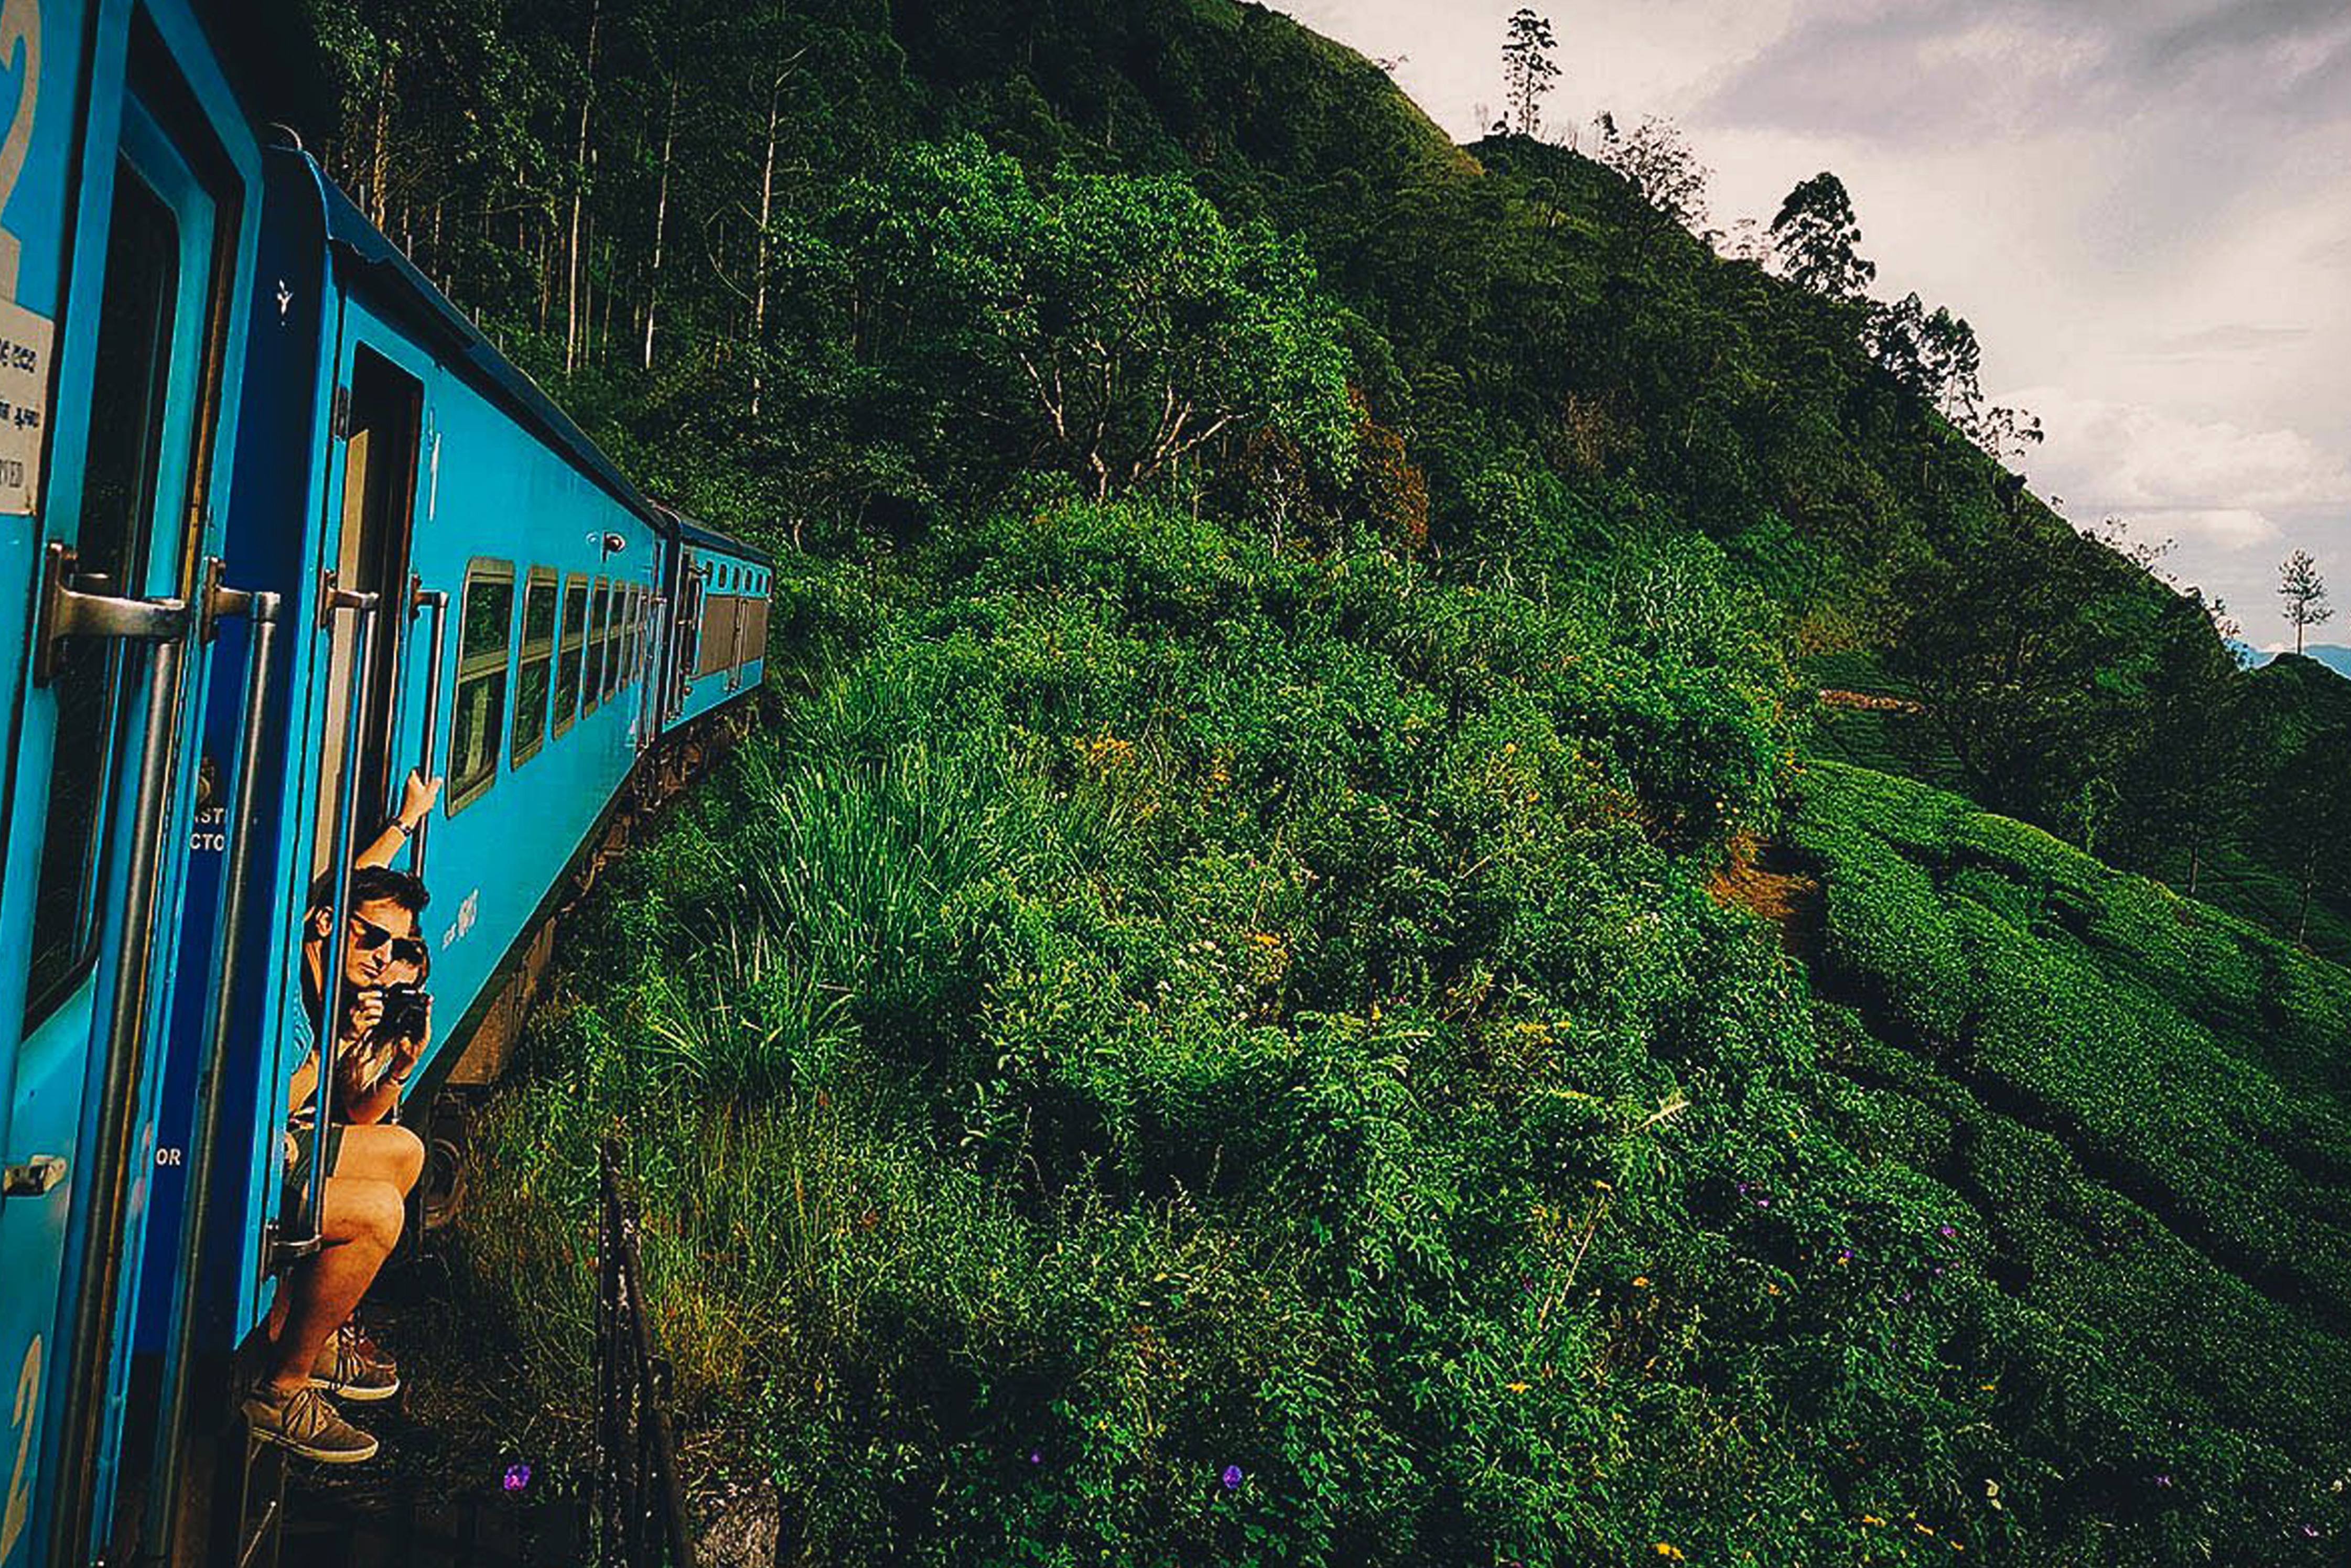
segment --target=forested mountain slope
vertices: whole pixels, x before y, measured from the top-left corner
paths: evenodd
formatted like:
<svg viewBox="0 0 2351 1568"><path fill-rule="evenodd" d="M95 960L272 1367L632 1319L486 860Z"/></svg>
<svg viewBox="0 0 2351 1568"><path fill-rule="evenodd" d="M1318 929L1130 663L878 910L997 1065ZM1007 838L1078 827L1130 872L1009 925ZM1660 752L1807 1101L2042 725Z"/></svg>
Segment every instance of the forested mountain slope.
<svg viewBox="0 0 2351 1568"><path fill-rule="evenodd" d="M625 1131L698 1476L774 1489L788 1562L2103 1562L2334 1561L2344 1540L2351 1289L2342 1272L2351 977L2291 942L2296 903L2318 942L2343 892L2336 727L2289 669L2241 677L2202 604L2053 516L1953 423L1982 423L1886 359L1873 308L1717 256L1608 167L1519 137L1456 149L1367 62L1274 14L1221 0L959 4L319 0L347 101L329 157L364 203L656 489L784 551L771 722L674 824L598 892L478 1155L465 1277L534 1442L560 1456L581 1412L580 1229L600 1134ZM1813 759L1821 685L1797 664L1872 670L1918 706L1877 759L1947 778L1970 799ZM2017 817L2174 883L2258 877L2265 931L2095 860Z"/></svg>
<svg viewBox="0 0 2351 1568"><path fill-rule="evenodd" d="M1430 548L1449 571L1524 581L1603 570L1612 549L1660 530L1702 530L1783 607L1800 650L1879 649L1931 689L1922 758L1958 758L1971 794L2113 856L2179 877L2207 838L2287 891L2240 905L2282 925L2308 894L2330 939L2351 896L2351 863L2282 864L2273 826L2239 810L2292 763L2278 745L2181 719L2234 704L2233 668L2204 613L2112 549L2083 541L1953 429L1967 389L1920 372L1910 335L1879 330L1869 301L1827 298L1709 251L1611 168L1519 137L1458 150L1371 63L1272 12L1224 0L1067 0L1050 6L838 0L745 6L698 0L312 0L348 91L329 158L367 207L659 486L718 519L830 550L886 549L1000 501L1016 474L1083 466L1028 382L953 350L958 334L995 330L977 300L920 296L872 219L874 204L948 199L908 167L929 147L969 134L1042 172L1176 178L1204 193L1237 230L1261 222L1308 261L1360 402L1369 463L1338 486L1259 408L1154 480L1296 535L1350 513ZM1020 308L1070 308L1064 276L1031 291Z"/></svg>

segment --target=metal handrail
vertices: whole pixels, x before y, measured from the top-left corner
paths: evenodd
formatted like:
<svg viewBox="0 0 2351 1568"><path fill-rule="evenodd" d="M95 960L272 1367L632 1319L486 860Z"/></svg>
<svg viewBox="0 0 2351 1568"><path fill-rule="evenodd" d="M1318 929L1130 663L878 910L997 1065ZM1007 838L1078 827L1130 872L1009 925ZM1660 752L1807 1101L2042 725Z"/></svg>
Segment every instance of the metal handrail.
<svg viewBox="0 0 2351 1568"><path fill-rule="evenodd" d="M420 773L428 779L434 776L434 763L444 695L444 662L445 652L446 613L450 597L446 591L426 590L419 583L411 588L410 618L428 608L434 616L419 763ZM413 841L411 870L421 881L425 874L428 838L434 814L430 812L415 825Z"/></svg>
<svg viewBox="0 0 2351 1568"><path fill-rule="evenodd" d="M89 1542L124 1246L121 1224L144 1069L155 908L162 873L162 839L171 810L188 646L198 623L183 600L120 600L70 585L70 559L52 546L52 612L43 632L46 649L68 634L152 643L123 905L113 942L116 967L106 1017L89 1183L85 1190L81 1258L72 1310L68 1372L62 1390L58 1507L55 1509L49 1561L80 1562Z"/></svg>
<svg viewBox="0 0 2351 1568"><path fill-rule="evenodd" d="M643 1302L636 1216L622 1185L617 1147L608 1137L601 1147L599 1275L595 1354L598 1417L594 1504L603 1568L693 1568L695 1561L671 1427L664 1408L669 1381L668 1364L656 1355Z"/></svg>
<svg viewBox="0 0 2351 1568"><path fill-rule="evenodd" d="M165 1562L180 1563L185 1520L176 1502L184 1446L180 1427L185 1412L196 1317L193 1307L210 1218L210 1184L225 1082L221 1068L230 1045L236 980L244 967L243 946L250 861L258 817L259 759L275 677L274 653L282 605L278 593L229 590L215 584L208 590L204 612L208 626L229 615L245 615L249 625L242 727L229 800L222 877L221 926L211 1023L197 1063L198 1118L191 1143L176 1279L180 1283L163 1418L159 1424L162 1449L156 1496L164 1517Z"/></svg>
<svg viewBox="0 0 2351 1568"><path fill-rule="evenodd" d="M320 616L329 625L337 612L350 611L358 624L355 666L349 693L335 821L330 898L331 922L327 935L321 984L321 1015L315 1033L318 1065L313 1085L313 1155L307 1209L308 1236L285 1244L289 1257L315 1252L321 1240L337 1047L339 1043L349 908L349 884L353 862L358 771L357 747L363 732L371 682L380 601L378 594L331 589L322 599Z"/></svg>
<svg viewBox="0 0 2351 1568"><path fill-rule="evenodd" d="M669 601L665 595L655 594L649 598L647 611L645 673L639 690L639 732L637 750L641 753L651 748L660 729L669 653L666 616Z"/></svg>

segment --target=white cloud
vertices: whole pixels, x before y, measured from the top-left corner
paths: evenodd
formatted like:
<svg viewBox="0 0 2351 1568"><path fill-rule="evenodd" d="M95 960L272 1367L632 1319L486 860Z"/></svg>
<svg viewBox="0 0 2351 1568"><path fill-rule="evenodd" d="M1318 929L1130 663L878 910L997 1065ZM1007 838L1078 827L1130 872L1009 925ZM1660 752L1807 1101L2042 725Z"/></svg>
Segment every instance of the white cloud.
<svg viewBox="0 0 2351 1568"><path fill-rule="evenodd" d="M2175 531L2198 534L2215 545L2241 549L2273 539L2280 531L2262 514L2281 509L2351 508L2351 465L2294 429L2248 429L2228 421L2199 421L2147 404L2080 396L2057 387L2039 387L2001 398L2040 414L2048 434L2032 465L2036 486L2065 497L2074 516L2108 512L2172 518Z"/></svg>
<svg viewBox="0 0 2351 1568"><path fill-rule="evenodd" d="M2281 528L2263 512L2251 508L2176 509L2157 508L2143 510L2130 518L2133 537L2149 540L2174 539L2222 551L2241 551L2274 541L2282 536Z"/></svg>

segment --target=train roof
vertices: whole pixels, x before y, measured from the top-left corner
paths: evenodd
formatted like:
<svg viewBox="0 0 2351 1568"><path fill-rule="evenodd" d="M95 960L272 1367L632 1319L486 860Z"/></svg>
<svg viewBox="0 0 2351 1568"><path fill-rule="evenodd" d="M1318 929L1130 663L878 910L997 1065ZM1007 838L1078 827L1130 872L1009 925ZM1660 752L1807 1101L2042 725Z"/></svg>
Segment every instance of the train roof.
<svg viewBox="0 0 2351 1568"><path fill-rule="evenodd" d="M446 298L359 208L307 153L300 154L323 194L327 242L354 264L371 271L415 321L442 340L437 346L451 361L531 431L655 528L700 547L721 549L760 565L773 567L767 551L704 525L643 495L530 377L509 361L464 312Z"/></svg>
<svg viewBox="0 0 2351 1568"><path fill-rule="evenodd" d="M769 553L760 548L697 522L665 504L655 501L653 507L662 527L669 530L684 542L704 548L722 550L764 567L773 568L773 561Z"/></svg>
<svg viewBox="0 0 2351 1568"><path fill-rule="evenodd" d="M652 503L529 376L507 361L486 335L382 234L307 153L298 153L320 188L328 245L372 277L412 322L438 340L432 345L455 368L545 443L639 516L653 519Z"/></svg>

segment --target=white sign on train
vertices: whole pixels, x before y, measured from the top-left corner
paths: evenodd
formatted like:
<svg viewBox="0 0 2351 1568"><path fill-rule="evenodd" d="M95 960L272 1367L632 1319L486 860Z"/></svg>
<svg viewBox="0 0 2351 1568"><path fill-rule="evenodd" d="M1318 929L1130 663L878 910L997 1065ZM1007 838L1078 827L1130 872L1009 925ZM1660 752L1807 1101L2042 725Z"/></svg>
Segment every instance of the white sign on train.
<svg viewBox="0 0 2351 1568"><path fill-rule="evenodd" d="M30 514L37 509L41 456L49 390L49 371L54 332L52 321L7 300L0 298L0 514Z"/></svg>

